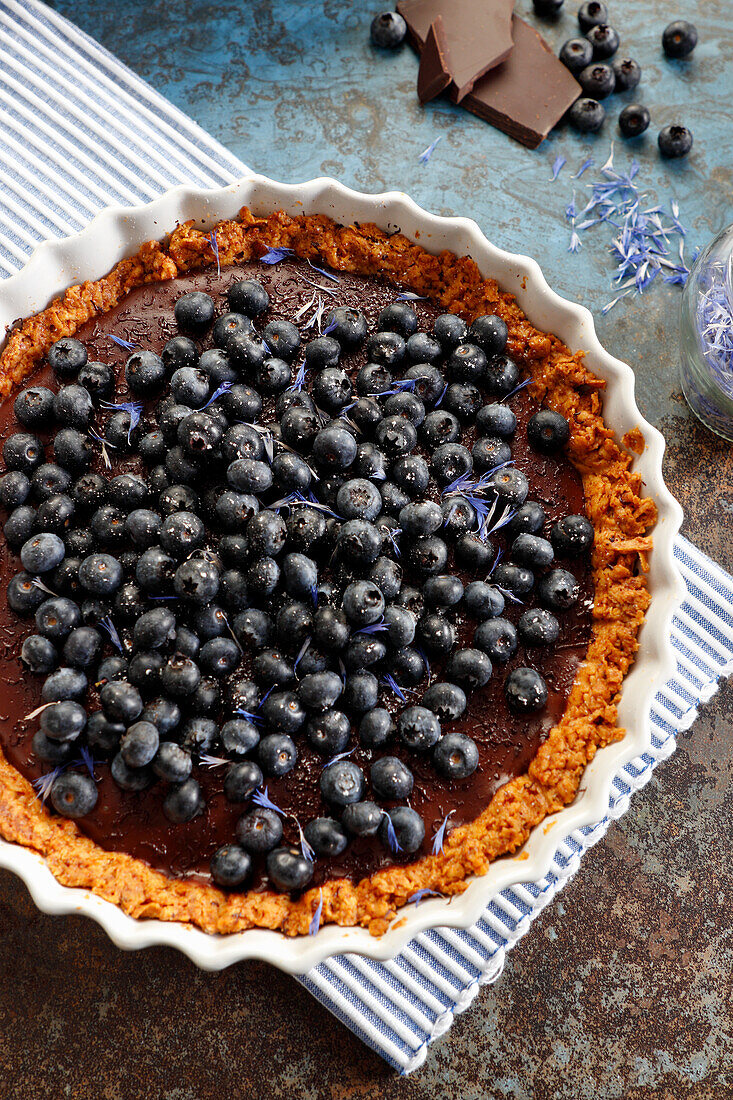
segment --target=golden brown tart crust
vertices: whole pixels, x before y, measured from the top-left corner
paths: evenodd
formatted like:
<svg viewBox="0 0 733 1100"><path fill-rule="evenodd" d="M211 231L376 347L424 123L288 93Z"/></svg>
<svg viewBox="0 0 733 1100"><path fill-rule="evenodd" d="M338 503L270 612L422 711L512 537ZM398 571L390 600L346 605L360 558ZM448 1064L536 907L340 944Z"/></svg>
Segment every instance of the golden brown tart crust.
<svg viewBox="0 0 733 1100"><path fill-rule="evenodd" d="M30 784L0 755L0 835L42 853L55 877L66 886L88 888L134 917L191 922L209 933L229 933L257 926L305 935L322 892L322 922L365 926L380 935L412 894L425 887L449 895L466 890L468 876L484 874L494 858L518 850L536 825L574 800L584 769L599 748L624 736L617 724L617 704L623 680L635 658L638 633L650 600L644 572L656 510L630 465L643 442L638 432L628 434L623 448L603 422L601 393L605 384L586 369L582 353L573 354L556 336L537 331L527 320L513 296L500 290L494 280L483 279L474 261L445 251L435 256L398 233L389 237L374 225L340 226L324 215L290 217L282 211L259 219L244 207L238 220L222 222L215 228L220 264L257 258L266 247L290 247L297 256L360 275L374 275L422 294L469 321L488 311L501 315L509 329L508 352L530 372L543 403L565 415L572 431L566 453L582 477L587 513L595 529L592 566L595 595L590 643L570 693L564 715L541 746L526 773L503 784L477 819L449 833L443 853L383 870L359 882L333 879L295 899L275 892L225 893L214 886L170 878L127 854L103 850L68 821L47 813ZM147 242L134 257L122 261L104 278L74 286L37 315L19 323L10 334L0 360L0 393L4 398L38 365L52 343L118 304L131 289L212 264L214 258L209 237L191 223L178 227L164 242Z"/></svg>

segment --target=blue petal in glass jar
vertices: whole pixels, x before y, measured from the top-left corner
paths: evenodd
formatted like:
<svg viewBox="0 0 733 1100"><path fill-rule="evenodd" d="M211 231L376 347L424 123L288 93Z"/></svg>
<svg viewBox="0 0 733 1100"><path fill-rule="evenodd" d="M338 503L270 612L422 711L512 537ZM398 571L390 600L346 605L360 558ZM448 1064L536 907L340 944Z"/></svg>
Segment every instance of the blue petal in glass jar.
<svg viewBox="0 0 733 1100"><path fill-rule="evenodd" d="M700 254L692 268L684 290L681 307L681 379L683 392L692 410L705 425L724 438L733 441L733 224L722 231Z"/></svg>

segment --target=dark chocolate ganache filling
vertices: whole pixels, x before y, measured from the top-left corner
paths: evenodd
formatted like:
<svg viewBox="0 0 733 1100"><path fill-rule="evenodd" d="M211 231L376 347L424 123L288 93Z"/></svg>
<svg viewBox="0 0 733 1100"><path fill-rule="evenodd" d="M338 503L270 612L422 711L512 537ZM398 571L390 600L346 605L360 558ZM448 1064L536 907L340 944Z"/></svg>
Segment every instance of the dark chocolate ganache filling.
<svg viewBox="0 0 733 1100"><path fill-rule="evenodd" d="M589 558L585 555L566 560L557 556L552 566L570 569L580 585L580 598L570 610L556 613L561 625L560 640L548 646L520 647L507 664L496 663L488 685L469 695L467 709L457 721L443 723L443 730L467 733L478 746L479 765L467 779L449 780L437 773L429 755L408 750L395 735L379 750L363 747L353 727L348 758L362 768L368 781L364 797L370 800L369 771L373 759L388 754L402 758L414 774L414 787L408 801L425 822L425 838L419 850L407 857L392 851L377 836L352 838L341 855L316 859L312 885L340 876L356 881L396 862L406 862L431 852L436 832L450 813L448 830L477 818L503 783L525 771L549 731L561 716L590 637L593 590ZM395 299L397 291L377 279L340 274L335 282L303 263L287 260L271 266L251 261L221 271L209 270L133 290L118 307L83 326L77 335L92 359L114 366L117 377L116 401L128 400L123 366L129 353L111 337L159 353L177 330L173 305L182 294L196 288L213 296L218 316L227 311L226 289L239 279L256 278L270 294L270 309L256 320L257 330L276 317L297 322L304 344L319 333L318 305L324 303L323 327L330 308L338 304L361 310L372 333L380 310ZM210 882L209 861L219 846L235 842L235 824L251 803L230 803L224 795L225 764L207 766L195 760L193 772L202 789L206 809L187 824L171 824L161 809L168 784L160 781L139 792L120 789L111 777L109 759L94 753L98 798L94 810L78 820L79 829L104 849L129 853L171 876ZM31 742L39 720L25 718L41 704L42 677L29 674L19 659L23 641L34 629L32 618L21 618L8 607L4 594L0 600L1 681L0 740L8 760L31 782L51 769L32 752ZM585 512L581 477L564 455L544 456L529 448L526 421L541 406L526 388L507 399L519 422L511 443L513 463L529 480L529 499L540 502L548 519L539 534L548 539L553 524L561 517ZM304 727L293 734L298 750L298 764L285 777L265 779L270 799L284 812L284 840L298 845L298 829L316 817L333 814L320 795L319 780L325 761L307 742ZM539 671L549 691L546 705L536 713L518 714L508 708L503 687L507 674L519 666ZM381 685L379 704L397 714L405 705L419 704L428 683L441 680L445 659L438 659L417 689L405 692L407 704L386 684ZM108 477L128 471L146 474L137 454L122 456L110 448L111 469L106 469L99 446L91 469ZM471 646L476 623L465 618L460 604L446 615L454 623L458 647ZM441 310L429 301L413 301L421 332L429 332ZM14 418L12 398L0 408L0 441L23 429ZM17 553L6 548L2 558L2 591L22 567ZM46 362L23 385L45 385L55 391L62 384ZM252 875L242 888L263 889L269 886L263 857L254 858ZM538 606L534 591L521 604L507 600L504 616L515 623L526 608ZM363 349L342 355L341 364L353 378L367 358ZM153 428L158 397L143 401L145 430ZM245 651L232 679L248 676L252 655ZM319 561L319 582L338 573L338 564ZM452 549L444 572L459 574L464 582L476 579L454 565ZM123 647L131 649L131 624L117 623ZM502 529L490 539L508 555L510 540ZM101 437L110 412L97 411L93 423ZM470 448L477 436L474 426L463 427L461 441ZM261 423L274 419L273 400L266 400ZM215 551L219 531L207 530L207 545ZM51 462L51 433L39 433ZM92 691L86 703L89 712L99 707L98 696ZM210 331L196 341L200 349L212 346ZM405 565L405 584L422 586ZM104 653L117 653L109 642ZM209 753L224 755L215 745ZM397 803L379 803L388 809Z"/></svg>

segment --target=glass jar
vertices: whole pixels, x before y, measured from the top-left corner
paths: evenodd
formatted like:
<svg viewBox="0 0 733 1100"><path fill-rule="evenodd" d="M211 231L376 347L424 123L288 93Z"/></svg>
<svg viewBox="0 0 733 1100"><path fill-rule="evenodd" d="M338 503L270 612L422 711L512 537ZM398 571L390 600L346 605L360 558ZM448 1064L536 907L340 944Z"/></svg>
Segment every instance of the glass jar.
<svg viewBox="0 0 733 1100"><path fill-rule="evenodd" d="M706 426L724 438L733 441L733 224L725 229L702 251L693 265L683 293L681 307L681 380L683 392L691 409Z"/></svg>

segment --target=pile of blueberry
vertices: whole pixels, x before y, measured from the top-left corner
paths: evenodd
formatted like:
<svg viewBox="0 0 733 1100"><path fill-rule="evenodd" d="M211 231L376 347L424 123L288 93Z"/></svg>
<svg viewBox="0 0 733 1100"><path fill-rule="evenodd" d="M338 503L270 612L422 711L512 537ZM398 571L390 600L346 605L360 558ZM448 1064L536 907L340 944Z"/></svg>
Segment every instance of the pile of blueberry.
<svg viewBox="0 0 733 1100"><path fill-rule="evenodd" d="M98 802L94 775L68 766L81 750L110 761L111 776L123 791L164 783L163 811L171 823L187 823L206 809L195 769L213 761L223 767L226 799L251 806L237 824L236 841L216 851L211 866L215 882L230 887L246 882L256 856L265 858L270 881L281 890L300 889L312 879L314 858L338 855L354 836L377 835L393 853L415 853L424 839L424 820L407 804L414 782L411 770L388 750L391 739L430 759L446 782L471 776L480 761L477 746L465 733L443 729L462 717L469 693L479 690L519 646L550 646L560 635L560 616L579 599L577 578L552 562L587 552L593 529L584 516L566 516L543 539L544 510L530 499L527 477L513 465L511 443L518 421L506 401L521 385L518 365L505 354L507 330L499 316L481 316L470 326L453 314L438 316L431 333L421 332L409 300L385 306L371 335L363 313L343 306L331 310L324 333L302 347L298 328L284 319L254 326L269 306L268 292L254 279L228 287L229 312L216 318L213 298L198 291L179 296L174 309L179 332L161 351L133 350L125 364L125 384L135 400L117 401L115 373L72 338L60 339L47 355L60 388L31 385L18 394L13 410L23 429L5 440L0 502L9 513L3 532L23 564L6 591L12 610L35 619L35 630L22 644L22 661L44 680L34 754L53 768L47 792L57 813L79 819ZM297 769L301 737L321 755L320 793L329 813L304 824L301 851L283 843L283 814L267 796L266 781ZM517 667L503 682L508 706L521 715L544 707L548 688L536 670ZM545 408L528 421L529 443L540 454L557 452L569 438L568 422ZM349 758L353 727L374 756L369 776ZM475 624L470 648L456 646L456 613ZM515 627L503 614L506 600L526 601L536 596ZM367 361L353 380L342 361L364 348ZM504 561L490 535L501 528L510 549ZM429 661L437 659L445 677L430 684ZM476 426L472 450L461 442L466 426Z"/></svg>
<svg viewBox="0 0 733 1100"><path fill-rule="evenodd" d="M576 13L582 37L574 37L564 43L559 54L560 59L575 76L585 94L574 103L568 114L569 121L580 131L595 132L602 127L607 113L601 101L613 93L630 91L640 83L642 69L634 59L614 59L621 45L618 33L608 22L608 9L601 0L586 0ZM662 36L662 45L667 57L678 59L689 56L697 44L697 31L693 25L683 20L677 20L667 26ZM662 156L674 158L686 155L692 147L692 134L686 127L674 124L663 127L658 136L658 146ZM637 137L647 130L651 121L649 109L635 102L624 107L619 115L619 129L624 137ZM536 14L551 16L559 14L565 0L533 0Z"/></svg>

